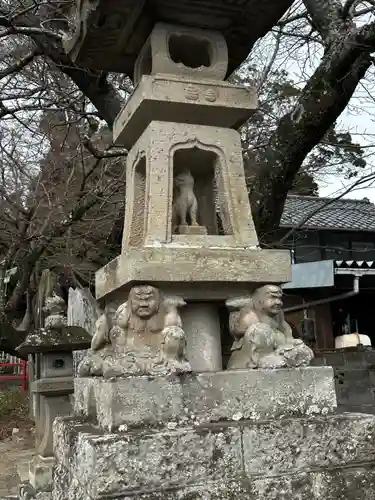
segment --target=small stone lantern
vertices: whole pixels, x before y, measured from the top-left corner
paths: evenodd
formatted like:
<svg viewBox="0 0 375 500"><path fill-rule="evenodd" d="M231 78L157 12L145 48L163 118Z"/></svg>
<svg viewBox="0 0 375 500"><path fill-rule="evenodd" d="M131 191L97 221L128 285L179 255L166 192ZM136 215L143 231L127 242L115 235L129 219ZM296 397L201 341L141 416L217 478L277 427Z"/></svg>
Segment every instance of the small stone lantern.
<svg viewBox="0 0 375 500"><path fill-rule="evenodd" d="M90 345L91 337L83 328L75 326L67 326L67 320L65 315L66 305L61 297L55 296L46 299L46 303L44 309L47 314L45 321L45 326L29 333L24 341L16 350L24 356L32 355L35 360L34 378L30 385L31 393L34 397L34 414L36 430L36 456L30 464L29 475L30 483L36 491L46 491L50 489L52 482L52 471L54 463L53 453L52 430L53 421L58 416L67 416L72 412L71 396L74 392L73 377L73 350L87 349Z"/></svg>

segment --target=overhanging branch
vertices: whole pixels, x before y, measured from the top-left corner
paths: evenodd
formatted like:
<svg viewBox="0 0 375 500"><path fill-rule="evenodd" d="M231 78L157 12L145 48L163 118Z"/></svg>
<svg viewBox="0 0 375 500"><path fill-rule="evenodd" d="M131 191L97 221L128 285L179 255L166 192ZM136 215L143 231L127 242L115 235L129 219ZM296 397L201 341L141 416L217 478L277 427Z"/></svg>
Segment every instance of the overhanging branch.
<svg viewBox="0 0 375 500"><path fill-rule="evenodd" d="M8 76L19 71L25 67L33 61L35 57L39 56L41 52L37 50L33 50L25 56L12 65L8 66L7 68L2 71L0 71L0 79L2 79Z"/></svg>
<svg viewBox="0 0 375 500"><path fill-rule="evenodd" d="M324 56L319 66L305 87L294 111L281 119L277 128L271 137L250 179L252 208L255 221L260 236L265 244L273 242L273 235L279 224L287 193L291 189L293 181L307 155L322 138L329 128L337 119L348 104L358 84L372 63L369 53L362 50L353 41L354 36L349 36L345 39L337 41Z"/></svg>
<svg viewBox="0 0 375 500"><path fill-rule="evenodd" d="M99 150L92 142L88 136L83 137L83 144L87 149L93 156L95 158L99 160L106 158L110 158L121 157L127 156L128 152L123 148L109 148L105 150Z"/></svg>
<svg viewBox="0 0 375 500"><path fill-rule="evenodd" d="M111 128L116 117L121 110L123 105L123 100L113 85L108 82L105 75L100 72L90 71L79 67L73 63L64 50L61 36L38 27L40 24L40 19L36 16L28 12L27 16L18 17L16 22L13 22L4 15L0 19L0 25L5 26L8 34L8 30L28 36L35 43L37 50L51 60L55 65L59 69L70 78L92 103L97 109L101 118L105 120Z"/></svg>
<svg viewBox="0 0 375 500"><path fill-rule="evenodd" d="M305 6L315 28L319 32L327 47L331 44L333 40L340 32L344 24L343 19L342 6L340 0L302 0Z"/></svg>

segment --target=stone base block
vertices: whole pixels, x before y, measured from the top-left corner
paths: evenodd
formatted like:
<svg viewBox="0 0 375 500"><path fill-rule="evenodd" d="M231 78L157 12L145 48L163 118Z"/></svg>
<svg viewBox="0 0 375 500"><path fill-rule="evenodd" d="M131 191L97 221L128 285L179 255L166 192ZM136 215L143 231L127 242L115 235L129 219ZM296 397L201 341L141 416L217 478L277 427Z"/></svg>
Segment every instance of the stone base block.
<svg viewBox="0 0 375 500"><path fill-rule="evenodd" d="M135 143L152 120L174 122L182 122L195 125L203 125L237 129L251 117L257 107L257 98L256 91L242 86L236 86L225 82L176 77L169 75L144 76L123 109L115 120L113 131L114 144L131 148Z"/></svg>
<svg viewBox="0 0 375 500"><path fill-rule="evenodd" d="M249 282L258 285L269 283L281 283L289 280L291 271L289 251L279 250L271 250L224 248L211 249L205 248L179 248L163 247L159 248L137 248L128 250L96 272L96 298L100 299L113 292L120 289L127 290L136 283L172 283L187 288L189 284L194 285L195 290L200 287L206 300L210 299L206 285L212 284L217 291L221 291L222 299L228 299L228 289L231 285L238 291L245 286L249 287Z"/></svg>
<svg viewBox="0 0 375 500"><path fill-rule="evenodd" d="M100 434L93 429L88 433L78 432L72 440L72 430L62 422L57 422L55 428L55 452L57 457L61 457L61 449L69 449L70 461L59 462L71 471L71 482L87 492L87 498L97 499L120 493L124 495L151 488L178 487L185 484L219 480L229 481L241 467L241 437L239 429L230 427L211 431L201 431L190 428L182 428L157 432L143 431L125 432L113 434Z"/></svg>
<svg viewBox="0 0 375 500"><path fill-rule="evenodd" d="M52 484L53 468L56 460L52 457L43 457L37 454L29 464L29 481L32 487L37 491L52 491Z"/></svg>
<svg viewBox="0 0 375 500"><path fill-rule="evenodd" d="M247 419L268 419L283 416L298 416L318 414L328 414L336 409L336 399L332 367L306 367L308 368L269 370L240 370L211 373L193 374L173 378L157 377L151 379L147 377L134 377L123 379L105 380L101 378L75 378L75 413L95 419L102 428L110 430L123 425L135 425L156 424L173 420L186 424L202 424L211 422Z"/></svg>
<svg viewBox="0 0 375 500"><path fill-rule="evenodd" d="M97 429L67 418L57 419L55 423L55 452L57 461L58 487L56 491L65 491L65 497L54 495L54 500L144 499L197 500L249 499L254 500L343 500L372 500L375 486L375 450L373 446L375 435L375 416L354 414L353 415L282 419L273 421L224 422L194 427L182 427L129 431L106 434Z"/></svg>

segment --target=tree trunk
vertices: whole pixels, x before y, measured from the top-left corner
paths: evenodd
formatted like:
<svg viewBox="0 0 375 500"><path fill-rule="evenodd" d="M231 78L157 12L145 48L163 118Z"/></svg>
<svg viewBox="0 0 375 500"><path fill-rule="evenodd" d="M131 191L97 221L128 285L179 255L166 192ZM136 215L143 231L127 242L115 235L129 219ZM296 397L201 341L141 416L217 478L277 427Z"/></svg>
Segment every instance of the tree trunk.
<svg viewBox="0 0 375 500"><path fill-rule="evenodd" d="M319 66L305 87L295 109L290 113L283 117L258 162L249 174L250 197L255 224L262 244L267 246L272 245L274 233L279 225L287 194L292 186L293 180L307 155L322 138L329 128L337 119L346 107L358 84L371 64L370 55L361 48L351 34L336 41L324 55Z"/></svg>

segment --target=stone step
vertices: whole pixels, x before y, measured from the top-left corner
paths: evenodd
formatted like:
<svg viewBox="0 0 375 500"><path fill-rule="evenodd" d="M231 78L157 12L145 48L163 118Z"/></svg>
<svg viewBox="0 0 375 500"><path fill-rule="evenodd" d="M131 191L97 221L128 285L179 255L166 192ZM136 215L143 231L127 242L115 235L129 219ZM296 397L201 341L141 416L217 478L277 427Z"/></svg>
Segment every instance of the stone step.
<svg viewBox="0 0 375 500"><path fill-rule="evenodd" d="M341 414L336 416L316 417L309 419L283 419L243 427L242 436L244 467L246 474L273 475L327 467L337 467L349 464L375 461L375 419L374 415L356 414Z"/></svg>
<svg viewBox="0 0 375 500"><path fill-rule="evenodd" d="M373 500L375 496L375 474L373 464L349 468L344 468L271 477L245 479L234 482L228 481L206 482L192 486L183 486L176 488L170 488L138 491L133 493L104 495L97 498L104 500L261 500ZM69 489L66 480L60 483L53 495L52 500L90 500L86 491L80 487Z"/></svg>
<svg viewBox="0 0 375 500"><path fill-rule="evenodd" d="M375 466L375 416L359 414L342 414L323 417L303 418L290 418L268 421L243 421L211 424L195 427L180 427L172 421L160 429L136 430L106 434L98 428L66 418L58 419L55 423L55 450L58 466L57 490L62 491L74 483L76 492L85 492L87 500L96 500L110 498L144 498L140 494L151 490L196 489L208 484L213 485L235 483L239 487L246 489L250 499L334 499L334 496L322 496L319 492L330 491L326 488L344 488L345 480L343 469L348 470L352 478L348 488L358 479L359 483L366 480L366 471ZM300 496L286 496L294 488L307 492ZM304 496L313 487L317 493L311 497ZM338 499L346 500L351 497L339 495ZM271 496L277 491L280 496ZM185 497L193 499L201 497ZM369 480L374 482L372 475Z"/></svg>

